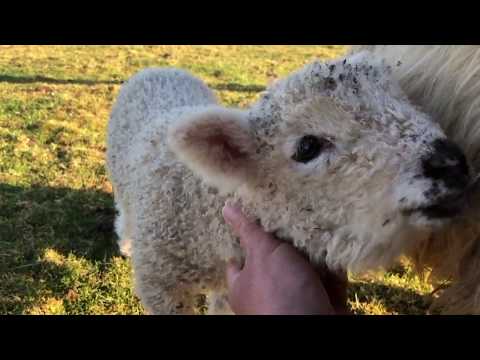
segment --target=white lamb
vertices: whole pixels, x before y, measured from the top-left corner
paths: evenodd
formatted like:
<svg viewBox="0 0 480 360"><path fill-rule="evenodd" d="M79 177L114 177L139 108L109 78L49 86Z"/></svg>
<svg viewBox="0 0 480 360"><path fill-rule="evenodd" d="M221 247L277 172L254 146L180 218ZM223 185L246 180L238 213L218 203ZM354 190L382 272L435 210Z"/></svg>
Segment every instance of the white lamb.
<svg viewBox="0 0 480 360"><path fill-rule="evenodd" d="M436 122L412 105L391 76L392 68L366 51L328 63L315 62L271 86L256 103L246 110L227 109L218 105L212 92L199 80L185 72L174 69L150 69L137 74L124 85L114 106L109 124L107 161L119 214L116 227L124 252L131 245L136 291L147 311L153 314L194 313L196 293L208 294L210 314L228 312L224 275L225 262L231 257L242 258L241 249L220 216L225 200L232 198L241 202L246 211L260 220L264 228L306 253L314 264L336 270L361 271L390 265L403 253L413 253L437 229L443 229L462 209L470 180L468 166L460 149L448 140Z"/></svg>

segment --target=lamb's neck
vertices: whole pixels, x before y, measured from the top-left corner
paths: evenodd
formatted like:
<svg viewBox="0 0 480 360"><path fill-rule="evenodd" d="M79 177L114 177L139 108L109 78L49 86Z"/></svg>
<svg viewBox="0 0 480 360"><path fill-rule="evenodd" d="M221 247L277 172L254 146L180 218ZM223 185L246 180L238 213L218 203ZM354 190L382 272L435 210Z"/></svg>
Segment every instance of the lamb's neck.
<svg viewBox="0 0 480 360"><path fill-rule="evenodd" d="M260 222L264 230L272 234L281 240L290 243L303 253L306 254L312 263L321 264L325 263L326 246L332 237L333 232L332 225L322 224L319 225L319 221L309 209L298 209L291 205L286 199L282 199L280 195L274 199L266 199L258 193L249 192L247 188L244 187L237 190L229 200L240 205L243 211L250 219L254 219ZM297 217L292 215L300 211L305 214L301 223L294 222Z"/></svg>

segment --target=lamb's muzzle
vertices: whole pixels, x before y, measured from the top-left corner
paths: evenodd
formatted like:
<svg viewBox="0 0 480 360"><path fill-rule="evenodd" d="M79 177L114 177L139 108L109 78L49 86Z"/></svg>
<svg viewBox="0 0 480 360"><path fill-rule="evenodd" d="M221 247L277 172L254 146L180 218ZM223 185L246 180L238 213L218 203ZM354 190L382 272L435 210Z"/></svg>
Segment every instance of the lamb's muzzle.
<svg viewBox="0 0 480 360"><path fill-rule="evenodd" d="M432 179L442 181L446 187L453 190L457 189L463 191L469 183L469 168L465 156L460 148L452 142L442 139L438 139L434 141L433 146L434 151L427 157L423 160L423 168L425 176Z"/></svg>
<svg viewBox="0 0 480 360"><path fill-rule="evenodd" d="M467 189L470 183L469 168L466 158L462 151L457 145L450 141L443 139L437 139L432 143L433 152L423 159L422 163L424 176L434 181L434 190L438 183L442 184L446 189L447 193L439 197L434 191L430 191L428 197L432 198L432 203L419 207L416 211L422 212L427 218L434 219L450 218L459 215L465 209Z"/></svg>

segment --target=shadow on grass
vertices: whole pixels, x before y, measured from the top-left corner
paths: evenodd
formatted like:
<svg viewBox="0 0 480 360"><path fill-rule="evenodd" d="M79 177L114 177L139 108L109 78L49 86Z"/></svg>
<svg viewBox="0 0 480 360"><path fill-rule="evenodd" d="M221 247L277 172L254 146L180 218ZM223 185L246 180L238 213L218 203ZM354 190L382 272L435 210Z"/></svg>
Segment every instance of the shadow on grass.
<svg viewBox="0 0 480 360"><path fill-rule="evenodd" d="M46 290L54 296L63 297L67 288L64 282L70 270L60 263L41 261L46 249L51 249L65 257L71 254L90 262L98 264L100 269L107 269L111 257L119 255L113 228L114 215L113 200L110 194L99 191L86 191L63 188L37 187L26 188L12 185L0 184L0 284L0 312L22 314L39 300Z"/></svg>
<svg viewBox="0 0 480 360"><path fill-rule="evenodd" d="M0 74L0 82L15 83L15 84L40 83L58 84L65 85L73 84L86 85L119 85L123 84L126 80L119 80L115 79L111 80L78 79L59 79L38 75L34 75L30 76L26 75L12 75ZM223 84L208 85L213 89L220 91L250 92L263 92L267 87L253 84L251 85L244 85L236 83L225 83Z"/></svg>
<svg viewBox="0 0 480 360"><path fill-rule="evenodd" d="M104 84L108 85L121 84L125 81L121 80L104 80L82 79L59 79L43 76L41 75L23 76L0 74L0 82L4 82L20 84L33 83L39 82L43 83L56 84L68 84L91 85L99 85Z"/></svg>
<svg viewBox="0 0 480 360"><path fill-rule="evenodd" d="M37 187L26 188L4 184L0 184L0 198L3 206L0 210L0 216L6 221L0 230L1 241L20 242L27 240L21 230L27 230L32 235L40 235L40 240L31 241L32 248L26 253L37 252L43 245L51 246L64 255L71 253L92 260L108 259L117 254L115 249L116 245L113 229L113 223L115 214L112 195L101 191L85 190L75 190L67 188Z"/></svg>
<svg viewBox="0 0 480 360"><path fill-rule="evenodd" d="M261 92L266 90L266 86L256 85L245 85L234 83L226 83L224 84L220 84L210 85L211 88L220 91L226 91L245 92Z"/></svg>
<svg viewBox="0 0 480 360"><path fill-rule="evenodd" d="M65 286L64 279L72 276L72 271L66 266L48 262L35 264L37 265L28 264L16 267L6 271L2 271L0 277L2 284L0 291L0 314L26 314L41 303L46 293L50 297L63 299L68 293L68 286Z"/></svg>
<svg viewBox="0 0 480 360"><path fill-rule="evenodd" d="M412 290L393 286L388 286L383 284L368 282L357 282L349 284L348 294L351 301L356 302L355 293L360 303L370 302L376 300L382 304L386 311L403 315L425 315L431 304L432 299L428 296L420 294ZM360 315L365 313L356 309L356 313Z"/></svg>

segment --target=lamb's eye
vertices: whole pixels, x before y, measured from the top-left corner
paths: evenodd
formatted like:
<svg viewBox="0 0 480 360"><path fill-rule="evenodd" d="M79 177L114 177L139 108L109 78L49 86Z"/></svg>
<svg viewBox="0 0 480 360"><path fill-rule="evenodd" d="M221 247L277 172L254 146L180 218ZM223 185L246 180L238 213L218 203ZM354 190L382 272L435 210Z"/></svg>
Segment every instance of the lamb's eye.
<svg viewBox="0 0 480 360"><path fill-rule="evenodd" d="M314 159L319 156L321 152L332 145L328 140L311 135L307 135L300 139L297 145L295 153L292 158L295 161L303 163L306 163Z"/></svg>

